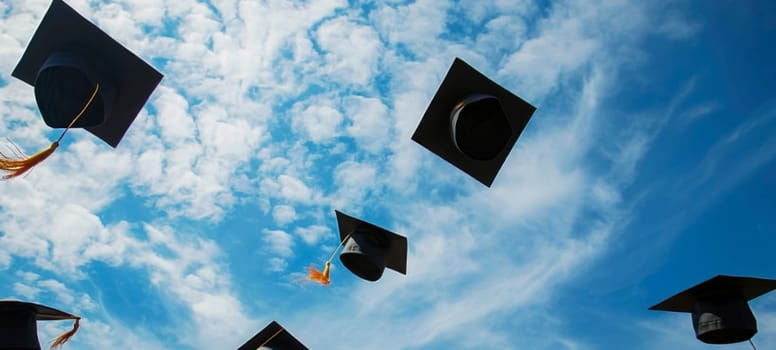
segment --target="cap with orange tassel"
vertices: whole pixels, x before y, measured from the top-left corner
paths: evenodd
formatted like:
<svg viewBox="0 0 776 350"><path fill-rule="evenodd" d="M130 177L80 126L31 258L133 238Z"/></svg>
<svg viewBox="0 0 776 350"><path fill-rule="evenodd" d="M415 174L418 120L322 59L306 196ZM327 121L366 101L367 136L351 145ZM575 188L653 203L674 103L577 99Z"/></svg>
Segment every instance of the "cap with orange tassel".
<svg viewBox="0 0 776 350"><path fill-rule="evenodd" d="M370 223L350 216L335 209L341 239L339 244L326 262L322 272L313 267L308 267L309 272L307 281L317 282L323 285L330 285L329 273L331 262L340 248L344 246L340 259L344 266L358 277L373 282L379 280L386 267L406 275L407 247L407 238Z"/></svg>
<svg viewBox="0 0 776 350"><path fill-rule="evenodd" d="M387 268L406 275L408 245L407 238L378 226L335 210L341 239L344 245L343 251L340 255L340 260L345 267L357 276L367 281L374 282L380 279L386 267Z"/></svg>
<svg viewBox="0 0 776 350"><path fill-rule="evenodd" d="M44 122L50 127L65 129L57 140L46 149L27 158L16 147L10 157L0 153L0 170L6 171L5 180L24 174L52 154L59 145L62 138L70 128L84 128L111 146L116 147L162 78L162 74L113 39L61 0L53 0L12 75L34 87L35 98Z"/></svg>
<svg viewBox="0 0 776 350"><path fill-rule="evenodd" d="M66 320L71 319L75 321L72 329L62 334L52 341L50 348L57 349L67 342L77 331L80 325L80 317L43 305L34 303L11 300L0 300L0 349L23 349L40 350L41 348L37 332L37 321L60 320Z"/></svg>

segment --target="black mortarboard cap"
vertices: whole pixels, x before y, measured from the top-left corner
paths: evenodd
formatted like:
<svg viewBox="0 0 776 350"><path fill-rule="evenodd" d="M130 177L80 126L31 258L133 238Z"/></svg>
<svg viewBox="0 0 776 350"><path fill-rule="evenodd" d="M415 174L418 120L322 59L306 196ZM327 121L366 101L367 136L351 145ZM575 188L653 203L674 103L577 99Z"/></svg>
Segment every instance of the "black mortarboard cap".
<svg viewBox="0 0 776 350"><path fill-rule="evenodd" d="M0 349L5 350L17 349L32 350L40 350L41 348L38 337L37 330L37 321L62 320L67 320L71 319L76 320L73 330L67 332L55 340L52 347L61 345L69 339L75 332L78 328L78 321L80 317L43 305L27 302L11 300L2 300L0 303Z"/></svg>
<svg viewBox="0 0 776 350"><path fill-rule="evenodd" d="M99 91L85 112L72 127L84 128L111 146L116 147L162 78L162 74L120 44L61 0L53 0L12 75L34 87L36 100L43 119L51 128L66 128L83 107L99 83Z"/></svg>
<svg viewBox="0 0 776 350"><path fill-rule="evenodd" d="M283 327L278 323L273 321L244 344L237 349L240 350L262 350L266 349L277 350L308 350L308 348L298 340Z"/></svg>
<svg viewBox="0 0 776 350"><path fill-rule="evenodd" d="M536 108L491 80L459 58L456 58L432 100L412 137L418 143L489 187L492 183L514 145L533 114Z"/></svg>
<svg viewBox="0 0 776 350"><path fill-rule="evenodd" d="M705 343L714 344L726 344L746 341L757 333L756 320L748 304L749 301L771 291L776 288L776 280L759 278L719 275L675 295L649 308L654 310L691 313L693 324L697 339Z"/></svg>
<svg viewBox="0 0 776 350"><path fill-rule="evenodd" d="M340 259L345 267L358 276L369 281L377 281L382 275L386 267L406 275L407 245L407 238L369 223L347 215L339 211L335 211L338 223L341 240L346 241Z"/></svg>

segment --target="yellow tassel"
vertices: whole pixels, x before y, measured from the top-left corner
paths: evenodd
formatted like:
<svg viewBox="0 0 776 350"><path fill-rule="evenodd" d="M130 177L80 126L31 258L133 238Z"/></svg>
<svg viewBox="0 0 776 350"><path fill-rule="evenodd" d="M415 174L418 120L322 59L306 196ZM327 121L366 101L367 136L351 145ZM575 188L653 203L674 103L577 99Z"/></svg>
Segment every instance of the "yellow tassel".
<svg viewBox="0 0 776 350"><path fill-rule="evenodd" d="M313 267L308 267L309 273L308 280L311 281L317 282L325 286L330 284L329 274L330 268L330 263L331 262L327 261L322 273Z"/></svg>
<svg viewBox="0 0 776 350"><path fill-rule="evenodd" d="M5 154L0 153L0 169L8 173L2 177L3 180L7 180L22 175L46 159L56 150L59 145L59 142L53 142L49 147L29 157L25 157L19 151L16 156L21 159L14 159L5 155Z"/></svg>
<svg viewBox="0 0 776 350"><path fill-rule="evenodd" d="M58 348L69 340L77 331L79 327L79 323L80 319L76 318L72 329L71 330L64 333L57 337L52 343L50 347L50 349L56 349Z"/></svg>
<svg viewBox="0 0 776 350"><path fill-rule="evenodd" d="M352 233L349 233L340 243L335 249L331 256L326 262L324 267L323 272L318 271L315 267L308 267L309 274L307 280L303 280L303 282L317 282L322 285L326 286L330 284L330 269L331 261L334 257L339 249L348 240Z"/></svg>

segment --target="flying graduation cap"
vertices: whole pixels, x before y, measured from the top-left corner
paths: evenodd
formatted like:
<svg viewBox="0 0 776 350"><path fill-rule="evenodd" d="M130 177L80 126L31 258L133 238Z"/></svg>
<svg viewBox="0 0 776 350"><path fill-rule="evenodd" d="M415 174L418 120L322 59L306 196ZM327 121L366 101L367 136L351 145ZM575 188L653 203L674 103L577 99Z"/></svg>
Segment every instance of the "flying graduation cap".
<svg viewBox="0 0 776 350"><path fill-rule="evenodd" d="M17 150L12 158L0 153L0 169L6 171L5 179L21 175L48 157L58 146L62 138L70 128L84 128L115 149L153 91L162 79L163 75L120 44L61 0L53 0L14 71L13 76L34 87L35 98L44 122L51 128L64 128L61 136L47 149L27 158Z"/></svg>
<svg viewBox="0 0 776 350"><path fill-rule="evenodd" d="M386 267L406 275L407 245L407 238L369 223L347 215L339 211L335 210L340 236L340 243L326 262L322 272L313 267L308 267L309 275L305 281L317 282L325 286L330 284L329 276L331 261L339 249L344 245L340 258L343 265L360 278L373 282L380 279Z"/></svg>
<svg viewBox="0 0 776 350"><path fill-rule="evenodd" d="M536 109L535 107L491 80L459 58L456 58L427 109L412 137L413 140L489 187L492 183L514 145Z"/></svg>
<svg viewBox="0 0 776 350"><path fill-rule="evenodd" d="M750 340L757 332L756 320L748 304L749 301L771 291L776 288L776 280L759 278L719 275L679 293L648 309L654 310L691 313L693 324L697 339L707 344L729 344Z"/></svg>
<svg viewBox="0 0 776 350"><path fill-rule="evenodd" d="M263 350L267 349L274 350L310 350L283 327L278 323L273 321L244 344L237 349L240 350Z"/></svg>
<svg viewBox="0 0 776 350"><path fill-rule="evenodd" d="M43 305L27 302L11 300L2 300L0 303L0 350L16 350L20 349L29 350L40 350L41 348L38 337L37 330L37 321L64 320L75 320L73 329L62 334L51 343L51 349L57 348L69 340L75 333L78 330L80 317Z"/></svg>
<svg viewBox="0 0 776 350"><path fill-rule="evenodd" d="M377 281L382 275L386 267L406 275L407 245L407 238L372 224L350 216L335 210L341 239L344 244L340 259L344 266L359 277L369 281Z"/></svg>

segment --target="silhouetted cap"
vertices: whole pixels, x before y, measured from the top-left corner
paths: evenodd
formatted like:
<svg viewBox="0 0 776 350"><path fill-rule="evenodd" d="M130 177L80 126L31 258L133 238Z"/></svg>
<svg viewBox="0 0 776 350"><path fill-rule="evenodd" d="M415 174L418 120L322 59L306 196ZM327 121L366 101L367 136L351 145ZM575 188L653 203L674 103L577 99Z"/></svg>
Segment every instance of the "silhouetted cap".
<svg viewBox="0 0 776 350"><path fill-rule="evenodd" d="M40 23L20 61L13 72L13 76L33 86L38 107L46 124L53 128L65 128L84 107L99 83L99 89L94 99L72 127L84 128L113 147L116 147L162 78L160 73L60 0L54 0Z"/></svg>
<svg viewBox="0 0 776 350"><path fill-rule="evenodd" d="M7 172L1 179L9 179L22 175L49 157L59 146L61 140L70 128L84 128L111 146L116 147L161 79L162 75L60 0L53 0L12 75L34 87L36 101L45 123L52 128L64 128L58 139L47 148L28 157L16 147L12 147L10 156L0 152L0 170Z"/></svg>
<svg viewBox="0 0 776 350"><path fill-rule="evenodd" d="M650 308L650 310L655 310L692 313L693 325L697 339L705 343L714 344L725 344L746 341L757 333L757 327L755 318L747 302L776 288L776 280L757 278L719 275L713 278L675 295Z"/></svg>
<svg viewBox="0 0 776 350"><path fill-rule="evenodd" d="M341 240L346 240L340 259L345 267L358 276L369 281L377 281L382 275L385 267L406 275L407 245L407 238L369 223L347 215L339 211L335 211L338 223Z"/></svg>
<svg viewBox="0 0 776 350"><path fill-rule="evenodd" d="M75 323L73 329L65 333L56 339L52 344L52 348L58 347L68 340L75 332L78 328L78 322L80 317L43 305L33 303L11 300L0 300L0 349L29 350L37 350L41 349L37 332L37 321L64 320L74 319Z"/></svg>
<svg viewBox="0 0 776 350"><path fill-rule="evenodd" d="M489 187L492 183L514 145L533 114L536 108L491 80L460 59L456 58L431 102L412 137L415 141Z"/></svg>
<svg viewBox="0 0 776 350"><path fill-rule="evenodd" d="M238 348L238 350L262 350L266 349L277 350L308 350L308 348L304 345L278 323L273 321L253 337L247 342Z"/></svg>

